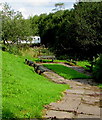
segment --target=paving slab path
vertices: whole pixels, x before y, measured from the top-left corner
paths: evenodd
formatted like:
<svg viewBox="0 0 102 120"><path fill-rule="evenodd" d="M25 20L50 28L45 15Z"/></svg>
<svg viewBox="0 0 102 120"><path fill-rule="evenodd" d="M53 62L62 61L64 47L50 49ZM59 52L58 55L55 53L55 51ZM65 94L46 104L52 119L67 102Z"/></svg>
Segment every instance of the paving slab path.
<svg viewBox="0 0 102 120"><path fill-rule="evenodd" d="M100 119L101 117L101 108L102 106L100 102L102 102L100 99L101 99L101 94L102 94L100 90L96 85L95 87L96 83L91 79L77 79L71 80L65 79L52 71L47 71L49 72L44 72L43 75L55 82L59 84L69 84L71 88L72 89L67 89L64 93L64 97L62 98L63 99L54 103L50 103L50 104L45 106L44 115L43 117L46 118L55 118L53 119L60 118L58 119L62 118L64 119L67 118L73 119L80 118L96 118ZM69 67L68 65L67 67Z"/></svg>

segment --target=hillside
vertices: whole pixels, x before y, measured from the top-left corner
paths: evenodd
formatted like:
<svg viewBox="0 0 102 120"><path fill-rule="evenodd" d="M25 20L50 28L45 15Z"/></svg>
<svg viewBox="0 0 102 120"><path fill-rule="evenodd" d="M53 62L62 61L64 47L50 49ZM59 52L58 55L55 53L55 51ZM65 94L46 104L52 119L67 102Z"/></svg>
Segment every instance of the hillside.
<svg viewBox="0 0 102 120"><path fill-rule="evenodd" d="M2 92L2 104L3 108L2 109L3 114L3 118L41 118L42 114L43 106L50 103L60 99L61 95L61 92L69 88L67 85L57 84L52 82L46 78L40 75L39 75L33 71L33 67L31 67L25 64L24 62L24 58L11 54L10 54L6 52L2 52ZM0 53L1 55L1 50Z"/></svg>

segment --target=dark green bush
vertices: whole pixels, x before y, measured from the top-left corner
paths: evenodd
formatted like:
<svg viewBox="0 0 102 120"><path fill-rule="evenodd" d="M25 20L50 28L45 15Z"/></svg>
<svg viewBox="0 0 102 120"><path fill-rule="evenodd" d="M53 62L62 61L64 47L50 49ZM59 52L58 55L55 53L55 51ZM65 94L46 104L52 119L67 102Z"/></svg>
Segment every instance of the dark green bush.
<svg viewBox="0 0 102 120"><path fill-rule="evenodd" d="M100 83L102 83L102 53L99 58L97 60L95 66L93 70L93 76L96 81Z"/></svg>
<svg viewBox="0 0 102 120"><path fill-rule="evenodd" d="M20 49L19 46L15 45L2 45L2 50L5 51L6 51L12 54L17 55L21 55Z"/></svg>
<svg viewBox="0 0 102 120"><path fill-rule="evenodd" d="M57 59L61 60L65 60L70 59L68 55L60 55L56 57L58 58Z"/></svg>
<svg viewBox="0 0 102 120"><path fill-rule="evenodd" d="M0 46L0 47L2 51L7 51L7 46L3 44Z"/></svg>

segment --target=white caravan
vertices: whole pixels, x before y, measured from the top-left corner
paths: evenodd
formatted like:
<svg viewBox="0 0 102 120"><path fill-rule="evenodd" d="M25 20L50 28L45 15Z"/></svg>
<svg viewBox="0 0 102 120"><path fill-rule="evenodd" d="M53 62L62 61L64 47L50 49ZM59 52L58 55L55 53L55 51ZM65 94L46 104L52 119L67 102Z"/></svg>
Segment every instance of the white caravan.
<svg viewBox="0 0 102 120"><path fill-rule="evenodd" d="M24 40L19 41L23 44L27 43L28 44L32 43L33 44L37 44L41 43L41 39L40 36L32 36L28 37L28 40L26 40L28 41ZM29 41L29 39L30 39L30 40Z"/></svg>
<svg viewBox="0 0 102 120"><path fill-rule="evenodd" d="M31 36L26 39L28 40L20 40L18 37L18 43L25 44L40 44L41 43L41 39L40 36ZM12 41L8 41L8 43L12 43ZM5 43L7 43L6 40ZM16 42L15 44L17 44Z"/></svg>
<svg viewBox="0 0 102 120"><path fill-rule="evenodd" d="M36 43L34 44L41 43L41 40L40 36L31 36L32 40L31 43Z"/></svg>

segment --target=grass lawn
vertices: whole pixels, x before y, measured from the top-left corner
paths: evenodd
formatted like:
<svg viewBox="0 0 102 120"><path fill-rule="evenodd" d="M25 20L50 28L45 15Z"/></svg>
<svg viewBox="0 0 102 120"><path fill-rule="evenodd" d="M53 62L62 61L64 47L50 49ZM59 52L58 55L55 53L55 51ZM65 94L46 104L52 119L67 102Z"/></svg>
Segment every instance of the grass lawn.
<svg viewBox="0 0 102 120"><path fill-rule="evenodd" d="M54 62L64 62L62 63L67 62L69 61L66 60L54 60Z"/></svg>
<svg viewBox="0 0 102 120"><path fill-rule="evenodd" d="M77 65L85 68L85 69L89 69L84 65L90 65L88 66L92 65L87 61L77 61Z"/></svg>
<svg viewBox="0 0 102 120"><path fill-rule="evenodd" d="M54 102L61 98L61 92L69 88L69 86L68 85L58 84L55 83L50 81L46 78L42 76L37 74L33 71L33 67L31 67L25 64L24 62L24 58L10 54L6 52L2 52L2 57L3 61L2 66L2 104L2 117L5 118L41 118L42 114L43 106L52 102ZM1 55L1 50L0 53Z"/></svg>
<svg viewBox="0 0 102 120"><path fill-rule="evenodd" d="M54 60L53 62L59 63L57 62L64 62L62 63L66 62L69 63L65 60ZM46 62L44 63L48 62L52 62L52 59L43 59L43 62ZM40 59L38 58L34 58L35 63L36 62L40 62Z"/></svg>
<svg viewBox="0 0 102 120"><path fill-rule="evenodd" d="M57 64L44 64L44 66L52 70L61 76L62 76L67 79L73 79L84 78L82 79L86 78L90 78L91 77L84 74L80 73L75 70L74 70L71 68L69 68L65 66Z"/></svg>

